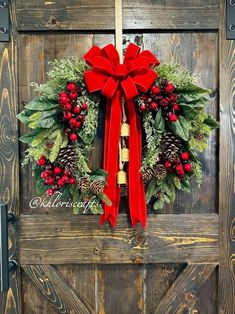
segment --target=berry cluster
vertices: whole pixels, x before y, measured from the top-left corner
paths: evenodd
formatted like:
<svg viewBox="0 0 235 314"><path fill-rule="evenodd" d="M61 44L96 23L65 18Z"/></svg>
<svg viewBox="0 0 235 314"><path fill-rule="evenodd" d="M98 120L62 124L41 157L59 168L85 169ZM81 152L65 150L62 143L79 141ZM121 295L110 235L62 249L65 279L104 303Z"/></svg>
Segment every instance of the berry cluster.
<svg viewBox="0 0 235 314"><path fill-rule="evenodd" d="M174 172L178 175L179 178L183 180L185 177L186 173L188 173L192 172L192 166L190 162L189 161L189 153L186 151L185 151L180 154L180 157L172 162L167 160L164 164L165 167L169 173Z"/></svg>
<svg viewBox="0 0 235 314"><path fill-rule="evenodd" d="M66 126L65 131L65 135L66 133L69 137L71 141L75 141L78 139L78 135L76 131L77 130L82 127L83 124L85 120L85 115L86 117L88 107L87 103L81 103L79 100L79 96L81 96L81 88L77 86L74 82L68 82L66 86L66 90L59 93L59 103L63 110L63 121Z"/></svg>
<svg viewBox="0 0 235 314"><path fill-rule="evenodd" d="M47 193L47 195L52 196L55 192L60 190L66 184L75 184L76 182L75 178L72 176L70 172L64 169L60 166L51 164L44 156L41 156L37 161L38 166L40 166L42 170L41 175L42 180L43 178L43 184L48 186Z"/></svg>
<svg viewBox="0 0 235 314"><path fill-rule="evenodd" d="M173 84L164 79L158 84L160 85L153 85L150 91L146 94L140 97L140 101L138 102L139 106L139 110L142 112L148 110L154 111L158 111L160 107L161 108L163 113L164 118L172 123L178 120L178 115L180 108L179 109L179 104L177 102L178 98L177 94L174 93L175 87Z"/></svg>

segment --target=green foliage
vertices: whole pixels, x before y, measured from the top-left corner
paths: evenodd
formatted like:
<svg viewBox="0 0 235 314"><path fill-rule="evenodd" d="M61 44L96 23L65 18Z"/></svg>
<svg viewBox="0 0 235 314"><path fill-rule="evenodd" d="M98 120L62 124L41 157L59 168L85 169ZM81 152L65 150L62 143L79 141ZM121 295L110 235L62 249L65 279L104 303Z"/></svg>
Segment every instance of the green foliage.
<svg viewBox="0 0 235 314"><path fill-rule="evenodd" d="M56 159L61 148L62 148L62 144L64 141L67 145L67 137L61 129L57 129L50 135L48 139L53 141L53 145L49 155L49 160L52 162L54 162Z"/></svg>
<svg viewBox="0 0 235 314"><path fill-rule="evenodd" d="M189 135L191 127L191 126L190 122L186 120L183 116L179 116L178 120L173 123L168 123L168 126L171 131L177 136L184 140L184 141L188 141L189 139Z"/></svg>
<svg viewBox="0 0 235 314"><path fill-rule="evenodd" d="M54 102L50 100L46 99L48 98L37 96L39 97L36 97L29 103L25 106L25 108L30 110L39 111L50 110L58 107L58 102Z"/></svg>

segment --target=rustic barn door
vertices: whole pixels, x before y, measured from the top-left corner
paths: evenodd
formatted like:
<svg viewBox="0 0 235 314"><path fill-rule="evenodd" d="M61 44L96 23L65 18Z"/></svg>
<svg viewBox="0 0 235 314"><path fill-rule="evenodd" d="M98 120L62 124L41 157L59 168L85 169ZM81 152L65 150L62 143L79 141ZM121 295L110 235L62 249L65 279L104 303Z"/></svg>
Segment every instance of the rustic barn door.
<svg viewBox="0 0 235 314"><path fill-rule="evenodd" d="M195 186L191 195L180 193L174 206L167 206L157 215L149 215L147 228L145 232L140 228L133 229L129 227L126 204L123 202L116 230L112 230L107 226L100 228L97 216L74 216L70 209L40 206L33 208L29 206L29 201L36 196L30 168L20 168L20 160L24 153L24 147L18 147L18 133L23 134L28 131L16 122L15 114L36 95L30 85L32 81L42 82L46 80L49 60L75 55L82 56L94 43L101 46L114 41L114 1L64 1L12 0L10 12L11 26L10 42L0 43L0 124L1 128L0 157L1 202L7 202L10 210L16 212L18 219L17 226L10 226L10 256L18 262L18 271L10 275L10 291L1 295L1 313L45 314L50 313L96 313L105 314L172 313L233 314L235 310L234 260L234 214L232 210L234 203L234 166L233 161L234 139L234 120L235 42L225 40L225 0L123 1L123 12L124 42L130 41L153 51L162 62L181 64L187 69L199 75L199 82L204 86L213 90L208 111L216 117L220 115L221 127L219 132L211 136L208 149L201 157L204 167L204 182L200 190ZM102 151L102 132L98 134L96 150L92 157L93 165L101 165Z"/></svg>

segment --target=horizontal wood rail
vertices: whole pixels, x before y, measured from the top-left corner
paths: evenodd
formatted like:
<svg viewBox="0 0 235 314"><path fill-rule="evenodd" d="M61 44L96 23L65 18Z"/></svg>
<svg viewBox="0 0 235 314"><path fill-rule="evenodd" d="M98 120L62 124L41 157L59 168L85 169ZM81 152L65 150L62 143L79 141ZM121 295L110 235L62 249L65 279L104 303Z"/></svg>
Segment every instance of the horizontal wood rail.
<svg viewBox="0 0 235 314"><path fill-rule="evenodd" d="M203 264L218 264L219 259L218 240L218 214L160 214L158 215L149 215L147 227L145 231L140 227L134 229L130 228L130 224L126 215L119 215L117 226L115 230L111 229L108 225L100 227L98 216L82 215L84 216L68 215L63 216L47 215L20 215L19 224L20 249L19 256L21 264L51 264L94 263L120 264L131 263L168 263L172 262L176 263Z"/></svg>
<svg viewBox="0 0 235 314"><path fill-rule="evenodd" d="M94 1L80 0L78 3L71 0L63 1L50 1L32 0L30 1L18 0L16 4L17 22L17 28L19 31L56 30L114 30L115 23L114 1L104 1L92 0ZM217 0L196 0L184 1L180 0L168 1L147 1L123 0L123 29L163 29L172 30L179 29L183 30L192 29L204 29L211 30L219 28L219 5Z"/></svg>

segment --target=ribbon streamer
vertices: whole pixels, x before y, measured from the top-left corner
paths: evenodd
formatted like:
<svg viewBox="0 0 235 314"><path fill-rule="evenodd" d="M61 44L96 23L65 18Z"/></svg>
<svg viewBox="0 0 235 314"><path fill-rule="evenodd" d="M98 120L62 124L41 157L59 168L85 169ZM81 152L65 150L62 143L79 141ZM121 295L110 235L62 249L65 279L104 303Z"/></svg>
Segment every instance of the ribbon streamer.
<svg viewBox="0 0 235 314"><path fill-rule="evenodd" d="M130 125L129 148L129 158L130 156L128 171L129 197L129 204L131 220L133 228L139 221L144 228L146 225L146 204L144 190L144 185L141 176L140 171L142 155L141 130L139 117L134 99L141 92L147 93L157 77L157 73L150 67L160 64L157 58L148 50L141 52L137 45L131 44L127 48L123 64L120 64L119 55L114 45L110 44L101 49L94 45L83 58L92 69L85 72L84 77L89 92L95 92L99 91L107 98L105 124L104 157L103 167L109 174L107 180L107 185L104 191L112 202L111 206L103 204L104 213L101 217L100 223L102 224L107 220L115 227L119 208L120 198L120 188L117 183L118 159L118 153L122 113L122 104L121 99L123 95L126 100L127 118Z"/></svg>

